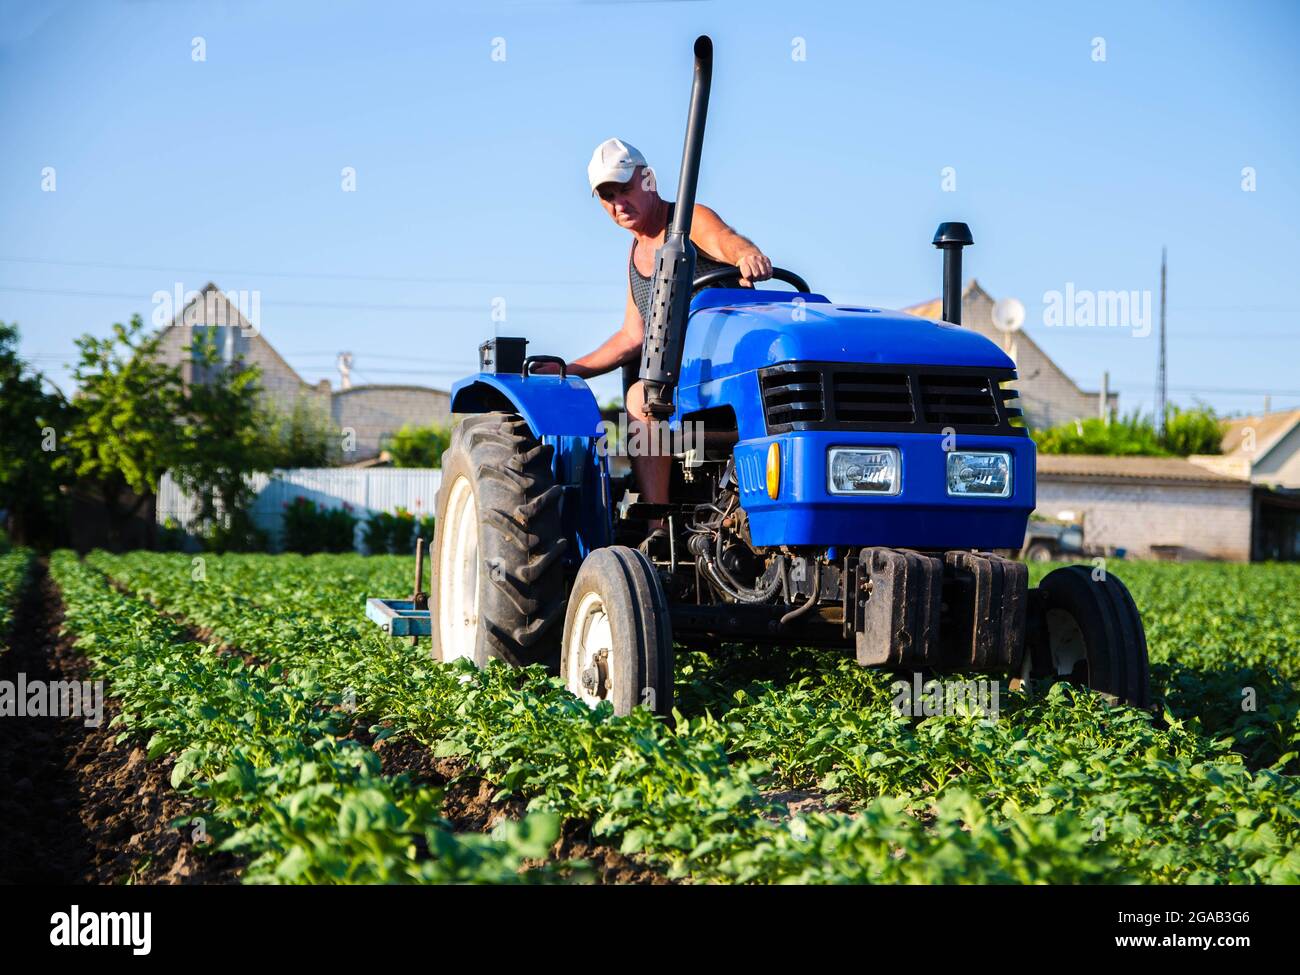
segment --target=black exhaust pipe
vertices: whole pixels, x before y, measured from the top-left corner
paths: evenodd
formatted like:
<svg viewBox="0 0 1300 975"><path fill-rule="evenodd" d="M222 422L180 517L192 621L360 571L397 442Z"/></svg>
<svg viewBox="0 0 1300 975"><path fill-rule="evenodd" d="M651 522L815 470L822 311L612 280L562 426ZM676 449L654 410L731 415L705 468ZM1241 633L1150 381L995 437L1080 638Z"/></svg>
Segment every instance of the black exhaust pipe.
<svg viewBox="0 0 1300 975"><path fill-rule="evenodd" d="M944 259L942 303L944 321L956 325L961 325L962 269L962 248L973 243L971 232L967 224L959 222L943 222L938 228L932 242L934 246L943 250Z"/></svg>
<svg viewBox="0 0 1300 975"><path fill-rule="evenodd" d="M677 197L672 221L656 254L650 320L645 323L642 363L639 376L646 389L646 411L654 418L665 419L673 412L673 392L678 381L682 355L682 344L695 272L696 254L690 236L711 83L713 50L711 39L702 34L694 44L694 71Z"/></svg>

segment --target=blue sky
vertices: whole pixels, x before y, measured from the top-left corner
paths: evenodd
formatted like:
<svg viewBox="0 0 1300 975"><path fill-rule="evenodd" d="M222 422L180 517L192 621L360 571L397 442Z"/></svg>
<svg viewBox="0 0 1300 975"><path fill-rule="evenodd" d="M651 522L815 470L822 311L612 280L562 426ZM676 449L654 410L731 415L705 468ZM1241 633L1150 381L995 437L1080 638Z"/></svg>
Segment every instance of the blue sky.
<svg viewBox="0 0 1300 975"><path fill-rule="evenodd" d="M1238 412L1300 405L1300 337L1295 311L1300 245L1300 6L1294 3L1016 3L510 2L443 3L53 2L0 4L0 319L21 324L24 353L66 388L73 337L151 310L150 295L176 286L260 290L263 333L308 380L334 379L334 353L353 351L355 381L447 384L473 367L477 342L493 334L492 299L505 298L503 333L527 335L532 352L576 357L598 344L621 321L628 239L590 199L584 167L595 143L616 134L645 151L671 197L678 168L694 35L713 35L717 62L699 198L834 300L904 306L938 294L941 262L928 241L941 219L967 220L975 234L966 267L995 297L1018 296L1028 308L1027 329L1080 385L1094 389L1107 368L1125 409L1151 405L1157 342L1122 329L1045 327L1042 296L1051 289L1158 290L1160 246L1170 248L1170 398ZM356 192L343 192L341 170L355 167ZM1256 190L1242 191L1242 168L1254 167ZM54 167L56 191L42 191L44 168ZM943 190L943 168L956 170L956 191ZM204 39L206 61L192 60L193 38ZM799 37L807 59L791 57Z"/></svg>

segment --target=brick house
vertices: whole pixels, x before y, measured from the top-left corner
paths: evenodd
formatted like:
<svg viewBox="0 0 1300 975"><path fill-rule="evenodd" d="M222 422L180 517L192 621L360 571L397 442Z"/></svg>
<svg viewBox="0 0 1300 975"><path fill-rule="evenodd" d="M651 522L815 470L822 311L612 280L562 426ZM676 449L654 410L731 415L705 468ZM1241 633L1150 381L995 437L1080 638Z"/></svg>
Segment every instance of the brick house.
<svg viewBox="0 0 1300 975"><path fill-rule="evenodd" d="M1253 555L1254 488L1249 480L1208 469L1181 458L1039 454L1037 460L1037 512L1047 517L1081 521L1089 548L1124 549L1131 558L1204 558L1247 562Z"/></svg>
<svg viewBox="0 0 1300 975"><path fill-rule="evenodd" d="M174 319L165 330L160 351L164 361L180 367L185 383L202 382L204 377L189 351L195 338L210 330L224 362L240 359L261 369L261 381L267 400L282 412L290 412L301 400L313 405L338 428L355 432L355 451L346 457L349 462L365 461L378 455L385 438L404 425L447 424L450 420L448 391L412 385L364 384L334 391L326 378L314 385L307 384L216 285L209 283Z"/></svg>
<svg viewBox="0 0 1300 975"><path fill-rule="evenodd" d="M1083 390L1061 370L1024 330L1010 333L998 329L993 322L994 299L972 278L962 290L962 326L978 332L997 344L1016 362L1019 378L1014 385L1020 392L1020 404L1029 427L1040 428L1100 415L1100 391ZM902 309L909 314L936 321L942 318L942 300L936 299ZM1107 401L1112 412L1118 412L1118 394L1110 391Z"/></svg>

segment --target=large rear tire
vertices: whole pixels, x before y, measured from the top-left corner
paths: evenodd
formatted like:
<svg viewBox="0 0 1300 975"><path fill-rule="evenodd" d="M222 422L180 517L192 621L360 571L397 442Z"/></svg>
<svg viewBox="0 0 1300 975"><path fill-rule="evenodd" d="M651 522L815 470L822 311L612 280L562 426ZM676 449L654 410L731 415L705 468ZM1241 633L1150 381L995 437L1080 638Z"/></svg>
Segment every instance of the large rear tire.
<svg viewBox="0 0 1300 975"><path fill-rule="evenodd" d="M442 460L442 482L438 496L432 557L431 613L433 656L444 663L466 657L482 668L493 657L518 667L541 662L554 670L558 663L560 621L564 608L563 554L568 544L561 531L560 506L561 487L554 484L551 465L554 448L539 443L524 420L513 414L491 413L466 418L454 428L451 443Z"/></svg>
<svg viewBox="0 0 1300 975"><path fill-rule="evenodd" d="M1095 579L1092 567L1075 565L1053 570L1044 577L1039 587L1043 615L1040 640L1034 655L1032 677L1059 677L1097 691L1112 701L1147 708L1150 704L1148 651L1141 617L1129 592L1120 580L1108 572Z"/></svg>
<svg viewBox="0 0 1300 975"><path fill-rule="evenodd" d="M673 690L673 649L668 605L657 572L642 552L623 546L611 546L593 551L581 565L568 599L561 662L561 677L567 689L593 708L609 700L616 715L626 715L639 705L663 716L671 715Z"/></svg>

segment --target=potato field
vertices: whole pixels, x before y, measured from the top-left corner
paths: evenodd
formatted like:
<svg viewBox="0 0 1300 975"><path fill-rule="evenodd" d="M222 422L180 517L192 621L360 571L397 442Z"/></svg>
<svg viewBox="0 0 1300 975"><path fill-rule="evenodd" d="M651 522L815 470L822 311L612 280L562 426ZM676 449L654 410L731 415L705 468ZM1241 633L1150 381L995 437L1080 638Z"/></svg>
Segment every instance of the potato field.
<svg viewBox="0 0 1300 975"><path fill-rule="evenodd" d="M843 653L678 646L675 726L640 710L625 718L585 707L540 668L446 666L431 662L427 642L389 638L364 618L364 597L410 592L410 561L399 557L55 553L44 568L17 549L0 558L0 623L6 630L3 671L105 681L105 728L65 720L49 742L23 742L7 720L4 776L29 793L34 811L25 843L46 844L44 878L104 882L389 883L1296 883L1300 877L1300 565L1112 563L1143 612L1151 654L1155 713L1119 707L1063 683L1013 691L1003 681L996 721L973 714L902 717L891 704L893 674L862 670ZM56 753L73 756L56 777L22 768Z"/></svg>

